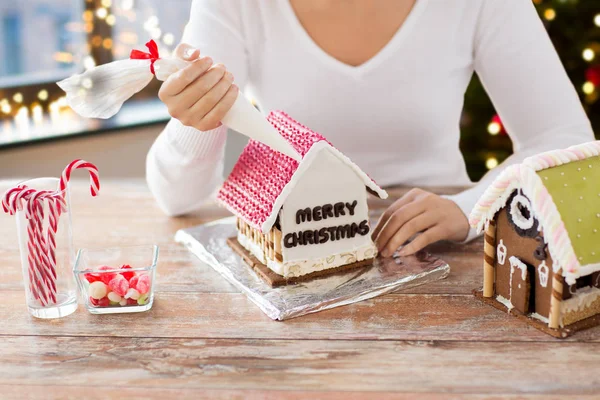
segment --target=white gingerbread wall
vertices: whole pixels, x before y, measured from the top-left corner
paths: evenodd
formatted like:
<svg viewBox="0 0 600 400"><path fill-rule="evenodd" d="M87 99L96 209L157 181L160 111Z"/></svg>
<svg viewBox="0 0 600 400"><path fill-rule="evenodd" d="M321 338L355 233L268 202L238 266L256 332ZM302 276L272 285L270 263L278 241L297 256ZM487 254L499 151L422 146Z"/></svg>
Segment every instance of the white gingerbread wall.
<svg viewBox="0 0 600 400"><path fill-rule="evenodd" d="M362 220L368 220L367 194L364 181L347 165L338 158L329 149L323 148L306 171L294 177L298 181L283 205L280 217L283 237L290 232L294 232L355 223L359 224ZM290 248L282 247L282 254L285 261L301 260L319 258L354 250L367 245L371 242L370 231L367 235L363 236L357 234L354 238L331 241L321 244L312 244ZM300 209L310 208L340 202L351 202L358 200L354 216L349 216L346 208L346 215L335 218L329 218L319 221L313 221L296 224L296 212Z"/></svg>

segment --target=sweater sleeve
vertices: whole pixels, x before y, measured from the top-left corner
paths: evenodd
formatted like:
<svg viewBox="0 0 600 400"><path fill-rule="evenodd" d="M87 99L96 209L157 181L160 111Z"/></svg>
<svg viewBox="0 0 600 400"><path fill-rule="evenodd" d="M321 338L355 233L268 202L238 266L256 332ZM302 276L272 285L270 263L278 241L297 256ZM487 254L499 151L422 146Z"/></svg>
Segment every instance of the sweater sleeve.
<svg viewBox="0 0 600 400"><path fill-rule="evenodd" d="M474 67L494 105L512 141L514 154L496 168L489 172L472 188L449 198L455 201L468 217L478 199L503 169L512 164L519 163L527 157L542 152L594 140L593 131L575 90L567 75L531 0L485 0L480 2L481 7L474 38ZM477 236L472 229L467 240Z"/></svg>
<svg viewBox="0 0 600 400"><path fill-rule="evenodd" d="M149 188L163 211L170 216L180 215L197 210L211 195L222 181L224 152L227 130L223 127L204 132L185 126L176 119L172 119L150 149L146 161L146 177ZM247 47L244 39L241 12L236 2L215 0L193 0L190 17L181 41L200 49L202 55L210 55L216 63L222 63L234 74L238 87L243 88L246 82L248 73Z"/></svg>

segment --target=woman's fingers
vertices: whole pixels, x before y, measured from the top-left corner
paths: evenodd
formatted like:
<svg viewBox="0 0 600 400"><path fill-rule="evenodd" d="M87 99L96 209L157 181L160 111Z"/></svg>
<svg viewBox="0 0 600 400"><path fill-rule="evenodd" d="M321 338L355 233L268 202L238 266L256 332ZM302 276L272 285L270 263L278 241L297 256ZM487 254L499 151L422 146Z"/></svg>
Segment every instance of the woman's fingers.
<svg viewBox="0 0 600 400"><path fill-rule="evenodd" d="M175 56L181 59L186 61L190 61L194 60L200 56L200 50L195 48L192 46L185 43L181 43L176 47L175 52Z"/></svg>
<svg viewBox="0 0 600 400"><path fill-rule="evenodd" d="M190 109L212 90L221 80L224 76L226 72L225 66L221 64L217 64L211 68L199 78L197 79L183 90L178 96L178 100L183 108ZM203 114L204 114L211 109L207 109Z"/></svg>
<svg viewBox="0 0 600 400"><path fill-rule="evenodd" d="M210 130L220 126L220 122L233 105L237 98L238 90L237 86L232 86L234 77L222 64L213 65L212 59L208 57L199 58L200 54L199 50L187 44L181 44L176 48L175 56L187 61L191 61L190 65L170 76L163 84L159 92L159 98L167 105L170 115L174 118L179 120L183 125L190 126L202 131Z"/></svg>
<svg viewBox="0 0 600 400"><path fill-rule="evenodd" d="M225 95L214 107L209 113L205 115L201 122L199 123L197 127L199 130L206 131L213 129L221 125L221 121L226 114L231 108L235 102L238 96L239 88L235 85L231 85Z"/></svg>
<svg viewBox="0 0 600 400"><path fill-rule="evenodd" d="M400 208L406 205L415 199L417 194L415 190L411 190L403 196L398 200L393 203L382 215L379 220L374 230L371 235L372 239L376 240L379 234L388 221L391 216Z"/></svg>
<svg viewBox="0 0 600 400"><path fill-rule="evenodd" d="M377 248L381 251L386 248L387 245L390 240L403 225L425 211L425 207L423 203L419 201L414 201L396 210L388 220L376 239Z"/></svg>
<svg viewBox="0 0 600 400"><path fill-rule="evenodd" d="M407 244L400 250L399 255L402 256L407 256L415 253L422 249L428 245L443 239L445 238L445 230L441 227L436 225L426 230L422 233L417 236L414 240Z"/></svg>
<svg viewBox="0 0 600 400"><path fill-rule="evenodd" d="M434 212L424 212L409 220L400 227L394 234L382 250L382 255L385 257L391 256L398 248L406 243L412 237L421 232L425 231L435 225L439 219Z"/></svg>
<svg viewBox="0 0 600 400"><path fill-rule="evenodd" d="M220 81L215 85L192 106L190 110L196 119L201 122L220 101L221 101L228 91L233 83L233 76L230 72L226 72Z"/></svg>
<svg viewBox="0 0 600 400"><path fill-rule="evenodd" d="M226 72L219 81L218 81L191 107L191 111L200 119L210 112L215 106L226 94L233 82L233 76L230 72Z"/></svg>
<svg viewBox="0 0 600 400"><path fill-rule="evenodd" d="M205 58L198 59L183 69L171 75L163 84L159 92L159 97L163 102L168 103L168 99L176 96L183 92L185 89L201 77L212 65L212 59L208 57L203 57ZM178 106L181 104L175 104Z"/></svg>

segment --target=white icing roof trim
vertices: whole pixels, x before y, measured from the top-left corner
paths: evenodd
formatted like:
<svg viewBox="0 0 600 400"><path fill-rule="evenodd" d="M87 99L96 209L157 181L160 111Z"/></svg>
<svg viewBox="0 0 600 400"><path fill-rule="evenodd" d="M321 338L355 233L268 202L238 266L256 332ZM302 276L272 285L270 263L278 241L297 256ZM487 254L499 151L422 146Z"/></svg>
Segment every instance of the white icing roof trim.
<svg viewBox="0 0 600 400"><path fill-rule="evenodd" d="M366 174L346 156L338 150L325 141L320 141L313 144L300 163L292 178L285 186L273 205L273 208L269 216L261 226L262 233L268 233L276 221L279 211L296 184L303 174L309 167L320 151L324 150L328 150L336 156L349 167L353 169L356 174L362 179L365 185L376 193L382 199L388 198L388 193L380 187Z"/></svg>
<svg viewBox="0 0 600 400"><path fill-rule="evenodd" d="M504 170L496 180L484 193L470 214L469 223L480 233L501 208L505 206L508 198L515 189L520 189L530 198L533 210L539 222L539 228L544 230L544 236L548 245L548 249L553 260L553 269L555 273L560 269L568 284L574 284L577 278L587 275L600 270L600 264L580 265L565 227L557 208L537 172L541 170L600 155L600 140L571 147L567 149L551 151L527 158L522 164L511 166Z"/></svg>

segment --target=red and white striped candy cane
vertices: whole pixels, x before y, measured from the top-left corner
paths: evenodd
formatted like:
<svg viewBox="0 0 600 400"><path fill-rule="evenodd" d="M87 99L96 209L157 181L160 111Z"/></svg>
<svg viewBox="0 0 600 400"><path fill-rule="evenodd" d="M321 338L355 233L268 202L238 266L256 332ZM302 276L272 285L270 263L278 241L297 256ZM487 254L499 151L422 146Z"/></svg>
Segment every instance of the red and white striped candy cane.
<svg viewBox="0 0 600 400"><path fill-rule="evenodd" d="M41 267L42 261L36 233L37 225L35 219L35 214L30 215L28 210L25 215L28 215L27 235L28 239L27 245L28 253L29 277L31 282L33 282L32 288L34 296L43 306L47 306L51 299L49 291L47 287L44 283L45 279L42 274Z"/></svg>
<svg viewBox="0 0 600 400"><path fill-rule="evenodd" d="M36 191L31 189L24 185L20 185L16 187L8 190L3 197L2 204L4 212L14 215L17 210L22 210L22 200L28 200L29 196L33 194Z"/></svg>
<svg viewBox="0 0 600 400"><path fill-rule="evenodd" d="M49 257L50 265L53 271L56 271L57 266L56 247L56 234L58 229L59 219L62 212L66 211L66 202L64 198L56 192L54 195L48 199L49 216L49 226L47 232L46 250Z"/></svg>
<svg viewBox="0 0 600 400"><path fill-rule="evenodd" d="M42 278L38 270L38 262L36 258L35 243L30 235L28 234L28 261L29 288L34 298L42 303L42 305L46 305L48 299L41 285ZM13 216L18 211L23 210L23 201L28 201L36 191L28 188L24 185L20 185L8 190L3 197L2 203L4 211ZM31 232L35 229L33 220L29 220L28 225L28 232Z"/></svg>
<svg viewBox="0 0 600 400"><path fill-rule="evenodd" d="M57 191L39 191L28 188L23 184L7 191L2 199L2 206L4 211L12 215L19 211L23 210L28 221L27 228L28 241L27 246L28 269L30 290L34 298L44 306L55 303L57 299L57 274L56 235L58 228L60 215L67 210L66 197L66 189L72 173L75 169L87 169L90 175L90 188L92 196L97 196L100 189L98 169L94 164L81 160L74 160L64 169L59 182L59 187ZM45 235L43 228L45 215L44 204L48 203L48 229Z"/></svg>
<svg viewBox="0 0 600 400"><path fill-rule="evenodd" d="M4 212L7 213L14 214L13 209L12 211L11 203L14 197L19 193L26 189L23 185L19 185L19 186L12 188L5 192L5 193L2 199L2 204Z"/></svg>
<svg viewBox="0 0 600 400"><path fill-rule="evenodd" d="M78 159L71 162L64 170L61 176L59 185L59 189L61 192L65 190L69 181L71 177L72 172L77 169L84 169L88 170L90 177L90 188L92 196L97 196L99 192L100 188L99 175L97 167L93 164L81 159Z"/></svg>
<svg viewBox="0 0 600 400"><path fill-rule="evenodd" d="M43 224L45 216L44 209L44 201L53 196L56 192L48 191L38 191L28 200L26 216L30 221L28 232L30 241L33 241L31 248L35 253L34 255L37 262L37 269L41 276L43 285L40 289L48 295L49 302L54 303L56 302L57 287L56 282L57 278L56 269L52 264L47 250L48 248L45 237L43 233Z"/></svg>

